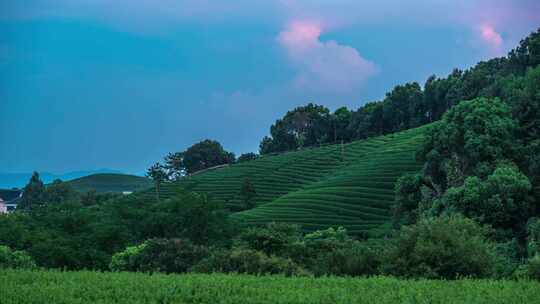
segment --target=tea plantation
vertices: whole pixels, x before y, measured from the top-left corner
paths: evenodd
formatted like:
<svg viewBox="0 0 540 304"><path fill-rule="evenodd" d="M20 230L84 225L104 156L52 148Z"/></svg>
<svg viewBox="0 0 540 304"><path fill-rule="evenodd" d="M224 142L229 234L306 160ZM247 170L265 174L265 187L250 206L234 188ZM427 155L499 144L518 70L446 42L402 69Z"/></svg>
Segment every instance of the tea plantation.
<svg viewBox="0 0 540 304"><path fill-rule="evenodd" d="M84 271L77 272L3 270L0 274L0 303L6 304L45 303L221 303L348 303L491 303L537 303L540 296L540 283L531 281L502 281L480 280L441 281L419 280L402 280L386 277L360 278L341 278L333 277L319 278L305 277L287 278L279 276L258 276L214 274L208 275L197 274L177 275L130 273L104 273Z"/></svg>
<svg viewBox="0 0 540 304"><path fill-rule="evenodd" d="M398 133L356 141L342 145L332 145L314 148L310 148L278 155L266 156L258 159L221 168L194 175L174 184L164 184L159 197L166 198L172 195L180 187L209 195L214 201L224 204L235 212L232 216L247 224L261 224L271 222L286 222L299 224L306 231L328 228L330 226L344 226L352 235L367 232L388 222L394 197L394 184L398 177L405 173L418 171L422 165L415 160L414 153L420 144L426 127L421 127ZM256 208L242 212L242 204L239 194L242 183L248 177L256 189ZM142 194L154 198L154 191L148 191Z"/></svg>

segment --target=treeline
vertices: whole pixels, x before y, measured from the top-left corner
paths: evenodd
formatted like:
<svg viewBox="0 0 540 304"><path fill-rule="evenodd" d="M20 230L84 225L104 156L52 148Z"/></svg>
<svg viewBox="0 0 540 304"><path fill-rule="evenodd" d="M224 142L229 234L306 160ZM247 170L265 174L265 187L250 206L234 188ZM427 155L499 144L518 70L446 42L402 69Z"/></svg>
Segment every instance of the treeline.
<svg viewBox="0 0 540 304"><path fill-rule="evenodd" d="M539 41L540 31L536 31L520 42L520 45L505 57L490 59L464 71L456 69L445 78L429 77L423 87L416 82L396 86L392 91L388 92L383 100L368 103L356 110L350 110L344 107L338 109L333 113L326 107L313 104L295 108L279 119L270 128L270 135L263 138L260 144L260 154L264 154L294 150L304 147L359 139L391 133L416 127L439 120L446 111L461 101L482 97L501 97L503 87L515 77L522 77L529 68L537 66L540 61L540 50Z"/></svg>

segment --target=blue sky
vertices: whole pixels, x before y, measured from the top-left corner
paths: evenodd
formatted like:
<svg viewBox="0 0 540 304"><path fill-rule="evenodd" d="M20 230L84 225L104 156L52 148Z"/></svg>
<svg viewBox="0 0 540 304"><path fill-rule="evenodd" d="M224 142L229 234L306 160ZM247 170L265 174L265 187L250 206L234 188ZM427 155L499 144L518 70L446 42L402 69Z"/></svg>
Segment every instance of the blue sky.
<svg viewBox="0 0 540 304"><path fill-rule="evenodd" d="M33 170L57 172L111 168L138 174L169 151L179 151L200 140L207 138L219 140L226 148L238 154L257 150L259 141L268 132L270 124L293 107L312 101L333 108L345 105L354 109L369 101L381 99L394 85L411 81L424 82L430 74L446 75L455 67L466 68L481 60L504 54L540 24L540 1L464 0L359 1L345 0L280 1L140 0L34 0L24 1L6 0L0 6L0 172L25 172Z"/></svg>

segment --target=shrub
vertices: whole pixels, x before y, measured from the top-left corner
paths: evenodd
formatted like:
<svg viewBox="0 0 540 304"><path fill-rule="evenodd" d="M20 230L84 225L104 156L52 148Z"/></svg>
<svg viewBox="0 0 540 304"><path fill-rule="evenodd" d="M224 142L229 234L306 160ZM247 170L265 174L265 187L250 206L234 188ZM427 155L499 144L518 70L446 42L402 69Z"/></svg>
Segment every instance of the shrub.
<svg viewBox="0 0 540 304"><path fill-rule="evenodd" d="M536 255L536 254L540 254L540 218L530 218L527 225L527 252L528 256L532 257Z"/></svg>
<svg viewBox="0 0 540 304"><path fill-rule="evenodd" d="M146 242L138 245L134 246L127 247L124 251L114 254L111 259L110 268L113 271L136 271L138 267L139 261L139 257L141 256L142 252L146 246Z"/></svg>
<svg viewBox="0 0 540 304"><path fill-rule="evenodd" d="M529 278L540 281L540 255L535 255L533 258L529 259L527 266L527 274Z"/></svg>
<svg viewBox="0 0 540 304"><path fill-rule="evenodd" d="M111 270L118 271L133 271L152 272L181 273L185 272L202 259L208 255L208 248L192 244L190 241L182 239L151 239L146 241L141 245L130 247L123 251L114 255L110 265Z"/></svg>
<svg viewBox="0 0 540 304"><path fill-rule="evenodd" d="M0 268L36 268L36 264L30 255L29 255L24 251L17 251L13 250L9 247L0 245Z"/></svg>
<svg viewBox="0 0 540 304"><path fill-rule="evenodd" d="M410 226L405 226L386 251L384 263L382 267L385 273L403 277L417 277L454 279L465 276L470 277L488 277L493 275L495 263L498 259L494 245L486 239L487 231L471 220L458 215L431 218L423 218L417 224Z"/></svg>
<svg viewBox="0 0 540 304"><path fill-rule="evenodd" d="M231 250L218 250L195 266L190 270L194 272L211 273L216 272L233 273L240 273L260 275L265 274L282 274L288 276L307 275L306 271L300 267L290 259L274 256L268 256L263 252L251 249L242 249L239 248Z"/></svg>
<svg viewBox="0 0 540 304"><path fill-rule="evenodd" d="M238 246L264 252L266 255L280 255L287 256L292 246L301 239L301 232L299 226L283 223L271 223L263 228L249 228L238 237L237 244Z"/></svg>
<svg viewBox="0 0 540 304"><path fill-rule="evenodd" d="M377 275L381 260L379 252L381 252L366 243L355 241L349 244L349 246L332 250L321 254L316 257L311 264L310 270L316 275L360 276Z"/></svg>

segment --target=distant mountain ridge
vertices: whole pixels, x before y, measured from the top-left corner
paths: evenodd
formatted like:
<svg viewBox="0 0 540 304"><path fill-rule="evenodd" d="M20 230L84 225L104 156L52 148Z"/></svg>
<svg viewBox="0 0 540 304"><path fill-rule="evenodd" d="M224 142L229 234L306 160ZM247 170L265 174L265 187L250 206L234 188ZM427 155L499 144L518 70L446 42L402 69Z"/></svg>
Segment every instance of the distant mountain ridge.
<svg viewBox="0 0 540 304"><path fill-rule="evenodd" d="M117 170L109 169L97 169L99 170L79 171L75 171L62 174L57 174L46 172L40 172L40 177L45 184L50 183L56 179L60 179L63 181L67 181L91 175L98 174L109 173L122 174L122 172ZM6 173L0 172L0 188L5 189L17 188L21 188L25 186L28 182L33 172L25 173Z"/></svg>
<svg viewBox="0 0 540 304"><path fill-rule="evenodd" d="M151 188L153 184L151 180L145 177L125 174L111 173L98 173L71 180L66 182L75 190L81 192L95 191L99 193L113 193L132 192Z"/></svg>

